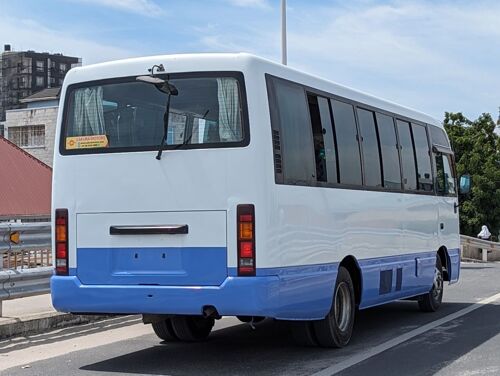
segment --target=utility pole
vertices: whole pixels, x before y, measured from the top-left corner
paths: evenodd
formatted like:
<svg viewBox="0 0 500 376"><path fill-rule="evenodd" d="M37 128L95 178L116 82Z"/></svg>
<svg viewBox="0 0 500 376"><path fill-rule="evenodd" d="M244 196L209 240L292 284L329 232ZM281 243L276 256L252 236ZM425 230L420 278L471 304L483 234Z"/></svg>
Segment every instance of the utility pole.
<svg viewBox="0 0 500 376"><path fill-rule="evenodd" d="M281 19L282 33L281 37L282 47L282 63L283 65L287 65L287 47L286 26L286 0L281 0Z"/></svg>

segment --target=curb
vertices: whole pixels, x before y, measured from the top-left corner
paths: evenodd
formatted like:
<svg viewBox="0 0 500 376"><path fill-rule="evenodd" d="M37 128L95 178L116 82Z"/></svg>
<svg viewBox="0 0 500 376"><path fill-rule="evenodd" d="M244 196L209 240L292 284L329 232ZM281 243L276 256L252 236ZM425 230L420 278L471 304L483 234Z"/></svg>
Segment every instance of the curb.
<svg viewBox="0 0 500 376"><path fill-rule="evenodd" d="M76 315L69 313L49 312L47 313L33 315L21 318L12 318L0 323L0 340L2 340L17 336L24 336L30 334L36 334L44 332L51 329L57 329L99 321L113 317L115 315Z"/></svg>

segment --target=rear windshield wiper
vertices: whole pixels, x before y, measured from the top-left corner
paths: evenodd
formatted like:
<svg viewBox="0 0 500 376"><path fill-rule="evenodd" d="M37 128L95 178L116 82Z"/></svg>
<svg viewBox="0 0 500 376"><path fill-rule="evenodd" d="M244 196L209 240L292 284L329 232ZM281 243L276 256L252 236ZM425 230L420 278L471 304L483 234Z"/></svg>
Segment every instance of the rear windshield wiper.
<svg viewBox="0 0 500 376"><path fill-rule="evenodd" d="M165 112L163 116L164 132L163 137L159 146L158 153L156 157L157 160L161 160L162 153L167 140L168 132L169 119L170 105L171 96L177 96L178 92L177 88L166 79L162 79L158 77L155 77L152 72L152 75L148 76L140 76L136 78L138 82L139 81L147 83L152 84L159 90L167 95L166 108Z"/></svg>

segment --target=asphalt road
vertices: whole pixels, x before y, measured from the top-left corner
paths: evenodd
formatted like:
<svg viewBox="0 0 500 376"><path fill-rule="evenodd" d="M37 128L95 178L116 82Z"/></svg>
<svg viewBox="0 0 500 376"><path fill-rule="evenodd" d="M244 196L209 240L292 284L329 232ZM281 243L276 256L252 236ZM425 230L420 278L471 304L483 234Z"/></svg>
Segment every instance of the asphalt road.
<svg viewBox="0 0 500 376"><path fill-rule="evenodd" d="M137 375L318 375L435 375L500 375L500 263L484 264L463 264L460 283L445 287L445 303L437 313L420 313L415 302L403 301L359 312L356 318L355 333L350 345L343 349L299 348L291 343L286 326L279 322L265 321L254 330L232 318L225 318L217 322L216 329L207 342L199 344L162 344L153 333L151 327L143 325L137 317L116 318L105 322L64 329L40 335L0 342L0 375L107 375L114 374Z"/></svg>

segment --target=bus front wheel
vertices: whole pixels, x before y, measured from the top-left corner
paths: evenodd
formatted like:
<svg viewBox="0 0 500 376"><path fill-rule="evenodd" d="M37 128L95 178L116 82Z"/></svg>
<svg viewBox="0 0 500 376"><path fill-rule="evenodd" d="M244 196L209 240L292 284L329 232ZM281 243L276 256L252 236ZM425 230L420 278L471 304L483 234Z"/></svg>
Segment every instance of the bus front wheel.
<svg viewBox="0 0 500 376"><path fill-rule="evenodd" d="M443 268L441 260L438 254L436 257L436 264L434 272L434 279L432 288L429 292L419 297L418 302L420 310L424 312L434 312L438 310L442 302L444 286L443 272Z"/></svg>
<svg viewBox="0 0 500 376"><path fill-rule="evenodd" d="M355 313L355 299L354 286L350 274L346 268L341 266L338 273L333 300L331 309L327 316L323 319L313 323L316 340L321 347L334 347L338 348L346 346L349 342L353 332Z"/></svg>

